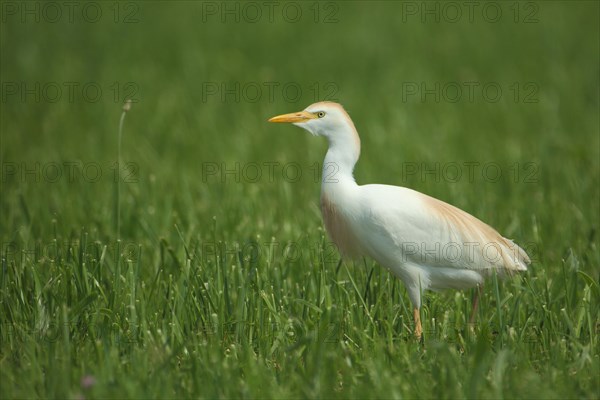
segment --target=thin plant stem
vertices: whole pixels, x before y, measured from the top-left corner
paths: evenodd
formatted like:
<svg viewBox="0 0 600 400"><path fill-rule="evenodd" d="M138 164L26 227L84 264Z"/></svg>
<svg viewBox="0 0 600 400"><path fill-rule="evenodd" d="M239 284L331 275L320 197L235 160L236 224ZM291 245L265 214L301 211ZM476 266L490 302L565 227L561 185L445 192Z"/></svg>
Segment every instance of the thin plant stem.
<svg viewBox="0 0 600 400"><path fill-rule="evenodd" d="M120 218L120 193L121 175L122 155L121 151L122 135L125 117L127 113L131 108L131 100L127 99L122 108L122 112L119 123L118 135L117 164L117 171L116 194L116 232L117 240L120 240L120 227L121 223Z"/></svg>

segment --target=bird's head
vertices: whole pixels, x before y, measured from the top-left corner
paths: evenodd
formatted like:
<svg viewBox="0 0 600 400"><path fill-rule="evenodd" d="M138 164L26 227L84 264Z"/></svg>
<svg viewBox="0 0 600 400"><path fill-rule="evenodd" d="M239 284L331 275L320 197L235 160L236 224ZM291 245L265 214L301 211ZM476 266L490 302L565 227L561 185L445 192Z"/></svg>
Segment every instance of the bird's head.
<svg viewBox="0 0 600 400"><path fill-rule="evenodd" d="M345 165L350 172L350 174L360 154L360 139L353 123L348 114L341 105L333 102L319 102L311 105L302 111L276 116L269 119L270 122L291 123L305 129L314 135L322 136L326 137L329 143L328 155L334 158L335 162L339 165Z"/></svg>
<svg viewBox="0 0 600 400"><path fill-rule="evenodd" d="M269 122L290 123L305 129L314 135L324 136L330 139L335 139L335 135L345 131L355 131L354 125L346 111L340 104L332 102L325 101L312 104L302 111L276 116L269 119Z"/></svg>

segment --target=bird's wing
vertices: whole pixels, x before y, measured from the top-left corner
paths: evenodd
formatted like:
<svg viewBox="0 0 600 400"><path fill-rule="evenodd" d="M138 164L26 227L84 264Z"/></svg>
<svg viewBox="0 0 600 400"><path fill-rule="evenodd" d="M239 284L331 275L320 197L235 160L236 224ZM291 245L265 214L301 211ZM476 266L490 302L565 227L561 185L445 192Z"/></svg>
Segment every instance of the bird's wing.
<svg viewBox="0 0 600 400"><path fill-rule="evenodd" d="M520 270L526 270L530 260L524 250L510 240L503 237L491 227L473 216L447 203L407 188L383 185L361 185L368 213L361 225L369 232L361 236L371 238L366 246L374 252L388 251L395 246L395 256L420 265L427 265L431 267L445 267L476 270L482 272L495 270L500 273L508 273Z"/></svg>

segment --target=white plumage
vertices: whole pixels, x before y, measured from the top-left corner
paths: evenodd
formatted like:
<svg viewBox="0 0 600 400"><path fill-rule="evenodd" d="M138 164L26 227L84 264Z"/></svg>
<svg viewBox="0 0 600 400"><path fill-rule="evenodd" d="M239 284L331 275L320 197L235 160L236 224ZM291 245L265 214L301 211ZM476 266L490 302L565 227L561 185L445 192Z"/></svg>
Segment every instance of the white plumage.
<svg viewBox="0 0 600 400"><path fill-rule="evenodd" d="M358 185L351 174L360 154L360 140L353 123L341 105L330 102L320 102L311 105L303 111L270 118L270 122L290 122L307 130L313 134L328 138L329 146L324 162L321 195L321 205L324 222L328 233L343 255L353 257L369 256L390 270L404 282L414 307L415 335L421 338L422 330L420 319L421 293L425 290L464 289L481 285L486 277L495 271L499 276L526 270L530 261L524 250L475 217L449 204L408 188L379 184Z"/></svg>

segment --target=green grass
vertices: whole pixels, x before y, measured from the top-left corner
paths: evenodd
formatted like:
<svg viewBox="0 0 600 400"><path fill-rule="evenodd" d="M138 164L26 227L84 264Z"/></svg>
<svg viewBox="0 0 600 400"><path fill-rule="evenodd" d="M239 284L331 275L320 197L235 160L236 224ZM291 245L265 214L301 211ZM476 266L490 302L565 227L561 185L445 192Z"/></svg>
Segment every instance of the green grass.
<svg viewBox="0 0 600 400"><path fill-rule="evenodd" d="M83 21L78 13L70 24L66 10L60 23L22 21L4 9L0 32L2 99L0 121L2 169L0 215L2 262L0 276L0 398L327 398L597 398L599 394L600 258L598 247L600 167L598 2L500 3L504 18L491 24L475 13L475 22L425 21L403 13L402 2L321 3L319 18L335 10L334 23L313 23L314 3L301 3L303 19L289 24L276 12L274 22L221 21L203 16L201 3L139 2L131 9L121 2L118 21L133 11L138 23L113 23L114 4L100 3L104 15L97 24ZM318 205L319 169L327 144L297 128L265 123L268 116L300 109L333 93L352 115L363 141L362 155L355 173L358 183L386 183L408 186L457 205L480 218L528 249L533 261L527 273L506 281L490 280L483 293L475 327L468 326L473 291L428 293L422 310L425 338L423 345L413 340L411 307L403 285L370 259L342 263L324 233ZM424 82L430 88L450 82L496 83L504 92L498 102L487 101L478 91L473 101L410 97L403 102L403 88ZM15 95L10 90L37 83L49 90L48 83L97 83L103 91L99 100L91 103L77 89L72 102L65 93L53 103L51 93ZM121 149L124 170L117 204L116 170L119 116L126 96L137 100L125 118ZM237 84L250 90L254 84L266 89L260 98L209 95L202 88ZM474 179L453 179L444 166L477 162ZM301 87L303 93L293 101L279 90L288 82ZM499 165L503 175L497 180L480 175L487 164ZM522 23L532 4L538 5L535 23ZM270 81L278 84L271 100L266 91ZM520 5L519 24L513 21L514 4ZM277 163L271 180L265 163ZM535 103L523 101L533 86ZM261 166L262 176L255 180L255 165ZM292 174L299 166L302 175L295 181Z"/></svg>

